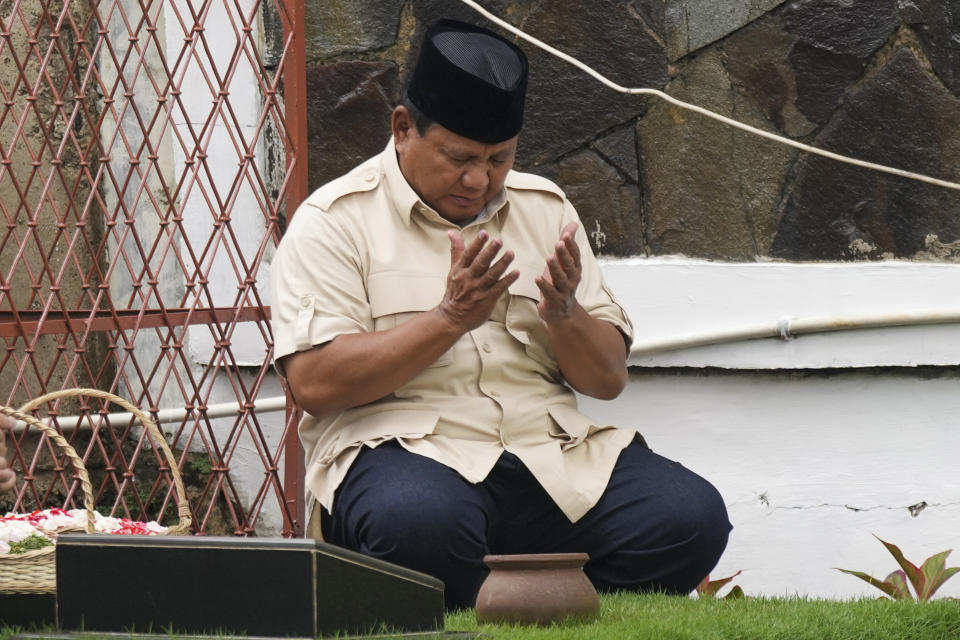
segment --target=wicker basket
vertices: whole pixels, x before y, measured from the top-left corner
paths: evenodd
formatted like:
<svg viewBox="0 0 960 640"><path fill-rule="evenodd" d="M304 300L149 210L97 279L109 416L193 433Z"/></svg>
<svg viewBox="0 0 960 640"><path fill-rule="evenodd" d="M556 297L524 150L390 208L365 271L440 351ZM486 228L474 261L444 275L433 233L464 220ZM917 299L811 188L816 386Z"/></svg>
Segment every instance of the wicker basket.
<svg viewBox="0 0 960 640"><path fill-rule="evenodd" d="M169 466L175 489L179 522L160 535L179 535L189 532L192 520L181 475L175 458L160 431L148 415L122 398L100 390L77 388L53 392L41 396L16 409L0 405L0 412L37 428L47 435L70 460L80 480L83 501L87 514L87 533L94 533L94 521L92 487L84 464L70 444L54 429L29 414L33 409L55 399L66 397L87 396L107 400L126 409L136 416L146 428L152 439L159 447ZM50 546L16 555L0 555L0 593L56 593L55 547Z"/></svg>

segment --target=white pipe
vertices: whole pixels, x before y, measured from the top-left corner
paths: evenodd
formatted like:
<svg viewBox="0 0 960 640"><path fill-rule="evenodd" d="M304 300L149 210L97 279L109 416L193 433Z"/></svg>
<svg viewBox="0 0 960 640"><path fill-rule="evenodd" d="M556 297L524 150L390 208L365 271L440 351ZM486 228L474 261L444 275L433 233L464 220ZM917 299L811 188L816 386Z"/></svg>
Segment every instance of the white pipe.
<svg viewBox="0 0 960 640"><path fill-rule="evenodd" d="M801 318L784 318L776 321L741 327L668 338L634 342L630 352L630 358L665 352L719 344L766 338L779 338L783 340L792 340L797 336L806 334L889 327L960 323L960 310L932 310L923 312L908 312ZM183 408L160 409L156 417L157 424L182 422L187 419L199 419L200 413L195 409L188 411ZM209 405L205 413L209 419L232 417L242 413L243 409L237 401ZM258 413L282 412L286 407L286 396L277 396L255 399L253 410ZM58 420L64 433L74 430L81 419L76 416L62 416ZM121 424L137 419L130 412L108 414L111 422ZM24 429L25 423L18 421L14 429L17 433Z"/></svg>
<svg viewBox="0 0 960 640"><path fill-rule="evenodd" d="M960 311L955 310L935 310L920 312L907 312L802 318L783 318L775 322L655 340L634 342L629 353L631 357L704 346L763 338L777 337L788 341L799 335L848 330L903 326L960 323Z"/></svg>
<svg viewBox="0 0 960 640"><path fill-rule="evenodd" d="M177 423L189 419L199 419L202 413L194 409L189 411L184 408L170 408L159 410L155 418L156 424ZM208 405L203 414L212 419L237 416L244 411L239 402L226 402ZM286 396L275 396L277 397L259 398L254 401L253 411L260 413L283 411L286 407ZM73 431L81 421L81 416L62 416L57 418L63 432ZM121 412L108 414L108 419L113 423L124 424L137 419L131 412ZM14 432L22 432L27 424L18 420L14 428Z"/></svg>

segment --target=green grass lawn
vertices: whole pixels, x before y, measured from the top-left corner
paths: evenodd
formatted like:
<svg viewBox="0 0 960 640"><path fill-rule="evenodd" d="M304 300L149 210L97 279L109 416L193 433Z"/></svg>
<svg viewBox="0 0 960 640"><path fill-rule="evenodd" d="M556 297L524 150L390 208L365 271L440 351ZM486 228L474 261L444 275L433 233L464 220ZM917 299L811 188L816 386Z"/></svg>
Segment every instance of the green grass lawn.
<svg viewBox="0 0 960 640"><path fill-rule="evenodd" d="M676 596L620 594L601 596L601 609L598 619L589 623L566 623L545 627L518 627L506 625L477 624L472 609L448 615L445 623L447 631L480 632L485 640L517 639L522 640L554 639L563 640L891 640L960 640L960 601L943 599L923 604L885 600L831 601L797 598L750 598L735 600L685 598ZM21 631L0 625L0 640L6 640ZM177 639L177 634L158 634L160 640ZM99 634L90 632L79 637L97 638ZM57 636L57 631L46 631L50 636Z"/></svg>
<svg viewBox="0 0 960 640"><path fill-rule="evenodd" d="M447 616L446 630L479 631L491 639L640 640L785 640L949 640L960 639L960 602L952 600L936 600L922 604L884 600L830 601L795 598L771 599L752 598L736 600L682 598L674 596L621 594L601 596L601 613L595 622L583 624L562 624L544 628L477 624L473 611L458 612Z"/></svg>

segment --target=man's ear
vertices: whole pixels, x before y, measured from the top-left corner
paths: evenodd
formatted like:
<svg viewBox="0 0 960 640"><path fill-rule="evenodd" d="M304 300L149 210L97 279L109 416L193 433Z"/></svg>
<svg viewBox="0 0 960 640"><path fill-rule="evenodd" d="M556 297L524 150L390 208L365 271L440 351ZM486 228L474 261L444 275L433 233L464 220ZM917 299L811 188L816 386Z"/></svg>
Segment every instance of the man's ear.
<svg viewBox="0 0 960 640"><path fill-rule="evenodd" d="M393 110L391 118L392 133L397 144L404 144L411 136L415 135L415 123L408 109L404 105L399 105Z"/></svg>

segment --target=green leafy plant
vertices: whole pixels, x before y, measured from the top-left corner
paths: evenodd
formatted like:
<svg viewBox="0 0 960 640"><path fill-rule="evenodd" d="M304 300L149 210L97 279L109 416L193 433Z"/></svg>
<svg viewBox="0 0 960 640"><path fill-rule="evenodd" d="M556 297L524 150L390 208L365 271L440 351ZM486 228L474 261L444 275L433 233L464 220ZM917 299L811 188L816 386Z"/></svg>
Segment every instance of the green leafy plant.
<svg viewBox="0 0 960 640"><path fill-rule="evenodd" d="M951 577L960 571L960 567L947 568L945 565L947 556L951 553L952 548L929 557L918 567L907 560L897 546L875 536L893 556L902 569L889 574L883 581L861 572L837 568L839 571L853 575L869 583L895 600L915 600L919 602L929 601L936 591ZM910 591L909 585L912 585L914 593Z"/></svg>
<svg viewBox="0 0 960 640"><path fill-rule="evenodd" d="M17 542L13 542L9 544L10 549L9 554L21 554L31 550L34 550L53 545L53 542L44 536L39 534L32 534Z"/></svg>
<svg viewBox="0 0 960 640"><path fill-rule="evenodd" d="M205 478L212 473L213 466L209 457L205 455L199 454L191 457L188 463L190 471L198 476Z"/></svg>
<svg viewBox="0 0 960 640"><path fill-rule="evenodd" d="M720 589L730 582L742 572L741 569L734 574L728 577L711 581L709 575L704 578L696 588L696 592L700 598L716 598ZM734 585L723 599L736 599L744 597L744 593L739 585Z"/></svg>

